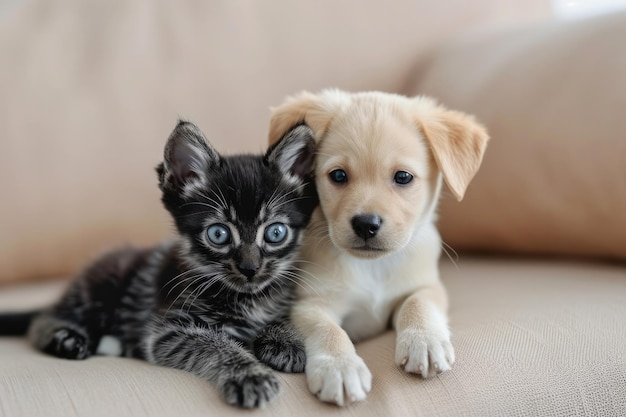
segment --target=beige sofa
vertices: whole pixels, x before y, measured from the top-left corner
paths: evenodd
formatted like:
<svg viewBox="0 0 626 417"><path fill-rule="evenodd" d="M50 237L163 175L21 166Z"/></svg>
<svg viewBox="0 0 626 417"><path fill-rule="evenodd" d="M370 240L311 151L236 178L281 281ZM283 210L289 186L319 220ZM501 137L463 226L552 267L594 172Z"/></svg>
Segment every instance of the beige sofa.
<svg viewBox="0 0 626 417"><path fill-rule="evenodd" d="M297 416L341 415L380 416L626 416L626 119L622 114L626 104L626 13L573 22L553 21L547 1L457 1L337 2L239 1L182 4L145 2L54 4L42 1L9 2L0 11L0 127L0 181L3 198L0 210L0 309L15 310L46 304L62 290L65 280L81 265L112 245L128 242L146 244L168 235L171 226L160 204L153 168L159 160L164 141L179 115L196 121L223 151L259 151L265 146L269 106L278 104L287 93L334 86L350 90L378 89L409 94L429 93L448 106L475 114L490 129L492 140L482 168L461 204L444 195L439 223L445 242L459 253L442 260L442 275L451 297L451 323L457 360L452 370L427 381L404 374L393 363L394 339L391 331L356 347L374 374L372 392L366 401L345 409L319 403L308 391L303 375L283 375L283 394L268 409L249 412L225 406L213 387L188 374L129 359L98 357L78 362L60 360L34 352L22 338L0 338L0 416L216 416L239 415Z"/></svg>

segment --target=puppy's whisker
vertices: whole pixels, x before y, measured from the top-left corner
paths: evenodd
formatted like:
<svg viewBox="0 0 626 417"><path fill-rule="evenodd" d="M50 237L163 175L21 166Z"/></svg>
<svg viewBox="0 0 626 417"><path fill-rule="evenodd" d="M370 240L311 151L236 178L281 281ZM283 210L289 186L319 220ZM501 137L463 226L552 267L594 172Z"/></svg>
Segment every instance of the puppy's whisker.
<svg viewBox="0 0 626 417"><path fill-rule="evenodd" d="M442 239L441 242L442 243L441 247L443 251L450 260L454 266L456 270L459 270L457 262L459 261L459 256L457 252L448 244ZM453 252L455 258L454 260L449 252Z"/></svg>

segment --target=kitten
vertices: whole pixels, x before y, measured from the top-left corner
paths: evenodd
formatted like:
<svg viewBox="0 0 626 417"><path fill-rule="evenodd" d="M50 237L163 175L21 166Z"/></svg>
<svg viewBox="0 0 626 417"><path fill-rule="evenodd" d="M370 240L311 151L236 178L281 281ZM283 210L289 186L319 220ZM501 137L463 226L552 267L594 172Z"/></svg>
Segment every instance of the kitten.
<svg viewBox="0 0 626 417"><path fill-rule="evenodd" d="M71 285L58 303L34 319L28 332L31 341L40 350L66 359L85 359L94 352L142 358L156 364L188 371L216 385L227 403L247 408L264 406L279 393L279 380L270 368L287 372L303 372L305 363L303 344L287 319L298 279L294 263L301 235L318 200L311 176L314 156L314 140L311 130L303 125L296 127L262 157L246 155L223 157L213 149L195 125L180 121L167 141L163 162L157 168L163 204L173 217L179 236L152 249L125 248L106 255L84 271Z"/></svg>

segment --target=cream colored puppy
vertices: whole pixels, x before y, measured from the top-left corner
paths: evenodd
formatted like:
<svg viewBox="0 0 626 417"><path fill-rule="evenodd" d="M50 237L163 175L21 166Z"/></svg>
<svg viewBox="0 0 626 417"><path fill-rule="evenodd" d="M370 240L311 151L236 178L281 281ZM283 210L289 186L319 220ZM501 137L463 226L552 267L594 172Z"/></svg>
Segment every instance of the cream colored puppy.
<svg viewBox="0 0 626 417"><path fill-rule="evenodd" d="M443 179L459 201L480 165L488 139L485 129L470 116L445 109L426 97L407 97L377 92L351 94L337 90L326 90L316 95L305 92L290 98L272 112L269 137L271 145L296 124L304 123L314 130L317 141L315 177L320 201L304 239L301 255L304 284L292 314L293 322L304 338L307 358L306 375L309 388L320 400L341 405L364 399L371 388L371 374L364 362L356 353L353 343L382 333L391 323L397 332L395 361L404 371L425 377L448 370L455 360L447 318L447 294L439 279L438 264L442 244L435 226L437 204Z"/></svg>

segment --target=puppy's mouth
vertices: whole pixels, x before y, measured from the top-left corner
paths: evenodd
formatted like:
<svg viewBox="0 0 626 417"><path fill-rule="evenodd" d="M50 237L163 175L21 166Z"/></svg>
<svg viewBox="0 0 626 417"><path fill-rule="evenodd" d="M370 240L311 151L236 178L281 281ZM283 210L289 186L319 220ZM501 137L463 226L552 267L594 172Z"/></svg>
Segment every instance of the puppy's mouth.
<svg viewBox="0 0 626 417"><path fill-rule="evenodd" d="M385 249L372 246L366 244L366 245L357 246L353 246L351 249L356 251L371 252L383 252L387 251Z"/></svg>
<svg viewBox="0 0 626 417"><path fill-rule="evenodd" d="M384 255L389 251L385 248L384 248L366 243L365 244L361 243L362 244L357 244L350 247L349 251L353 256L363 258L377 258Z"/></svg>

